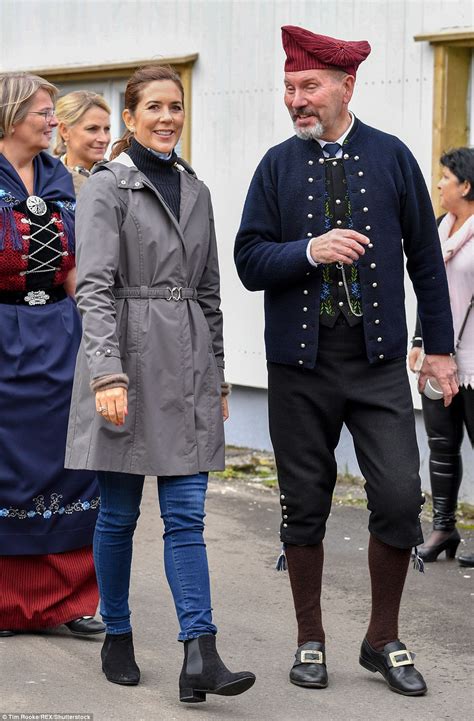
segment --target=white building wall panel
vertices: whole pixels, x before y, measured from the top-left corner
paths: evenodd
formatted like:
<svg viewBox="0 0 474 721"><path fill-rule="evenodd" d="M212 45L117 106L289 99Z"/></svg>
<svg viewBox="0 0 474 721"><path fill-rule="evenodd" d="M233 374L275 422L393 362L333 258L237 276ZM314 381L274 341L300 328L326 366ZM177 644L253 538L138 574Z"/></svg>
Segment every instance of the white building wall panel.
<svg viewBox="0 0 474 721"><path fill-rule="evenodd" d="M192 135L192 163L212 191L220 249L223 305L225 316L227 374L230 381L246 386L265 387L266 381L263 341L263 295L246 293L237 278L232 259L232 249L248 184L261 155L271 146L291 135L291 125L282 100L283 53L280 40L280 25L293 24L345 39L366 39L372 44L372 54L360 67L352 109L365 122L400 137L414 152L429 183L431 158L433 59L431 46L413 41L414 34L435 32L445 27L473 26L473 2L467 0L177 0L0 0L0 65L3 70L102 64L200 53L193 74ZM415 311L414 295L407 284L407 298L410 333Z"/></svg>

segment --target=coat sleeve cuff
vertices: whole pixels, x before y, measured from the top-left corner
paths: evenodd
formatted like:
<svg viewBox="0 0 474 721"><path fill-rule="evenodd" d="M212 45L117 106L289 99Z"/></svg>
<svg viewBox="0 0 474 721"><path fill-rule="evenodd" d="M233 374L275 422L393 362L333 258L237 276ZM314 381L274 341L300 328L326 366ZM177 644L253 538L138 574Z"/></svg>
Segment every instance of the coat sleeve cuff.
<svg viewBox="0 0 474 721"><path fill-rule="evenodd" d="M124 373L118 373L116 374L110 374L93 379L90 384L90 387L93 392L101 391L110 388L120 387L128 389L129 383L129 377Z"/></svg>
<svg viewBox="0 0 474 721"><path fill-rule="evenodd" d="M229 396L231 393L232 389L232 385L229 383L225 382L221 382L221 395L224 396Z"/></svg>
<svg viewBox="0 0 474 721"><path fill-rule="evenodd" d="M309 263L314 267L319 267L320 263L316 261L314 261L311 255L311 245L313 238L311 238L308 243L306 247L306 256Z"/></svg>

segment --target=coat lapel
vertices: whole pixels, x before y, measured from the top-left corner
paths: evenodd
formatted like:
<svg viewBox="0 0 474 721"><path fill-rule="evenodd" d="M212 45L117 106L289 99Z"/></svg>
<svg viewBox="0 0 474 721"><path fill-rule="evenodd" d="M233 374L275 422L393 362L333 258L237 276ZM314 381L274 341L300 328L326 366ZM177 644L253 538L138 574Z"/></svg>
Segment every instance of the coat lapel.
<svg viewBox="0 0 474 721"><path fill-rule="evenodd" d="M161 195L145 175L138 170L128 154L122 152L113 162L119 163L127 168L123 175L127 182L127 186L135 190L138 189L135 184L137 176L140 183L147 186L156 196L171 220L183 244L185 251L187 250L187 240L184 234L185 228L188 222L202 186L202 182L181 168L180 173L180 218L179 222ZM119 187L123 187L120 178L116 175Z"/></svg>
<svg viewBox="0 0 474 721"><path fill-rule="evenodd" d="M185 171L182 171L180 176L181 182L180 216L179 224L183 233L185 229L202 186L202 182Z"/></svg>

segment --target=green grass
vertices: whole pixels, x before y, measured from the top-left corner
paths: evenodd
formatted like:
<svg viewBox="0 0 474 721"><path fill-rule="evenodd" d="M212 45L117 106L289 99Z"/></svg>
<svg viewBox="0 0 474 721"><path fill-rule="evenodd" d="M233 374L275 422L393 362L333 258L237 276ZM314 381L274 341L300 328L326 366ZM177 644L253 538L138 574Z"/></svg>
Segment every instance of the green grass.
<svg viewBox="0 0 474 721"><path fill-rule="evenodd" d="M213 477L227 482L243 480L254 483L259 483L266 488L274 489L278 487L276 468L272 456L266 455L259 456L255 451L227 447L232 457L232 452L236 452L241 456L245 452L245 460L240 463L238 457L235 462L228 463L224 471L213 473ZM342 471L338 473L335 497L335 503L357 507L366 507L366 497L358 495L353 496L352 492L343 488L348 486L363 487L364 479L349 472L347 465ZM474 530L474 506L467 503L459 503L457 511L457 524L460 529L467 530ZM431 521L432 515L432 503L430 494L426 494L426 500L422 512L423 521Z"/></svg>

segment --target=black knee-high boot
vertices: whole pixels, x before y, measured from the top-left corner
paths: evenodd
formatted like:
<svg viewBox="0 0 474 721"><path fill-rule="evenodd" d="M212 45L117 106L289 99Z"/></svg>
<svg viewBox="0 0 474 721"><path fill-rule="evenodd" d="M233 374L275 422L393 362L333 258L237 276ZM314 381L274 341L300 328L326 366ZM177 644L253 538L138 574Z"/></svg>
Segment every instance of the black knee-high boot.
<svg viewBox="0 0 474 721"><path fill-rule="evenodd" d="M431 450L429 463L433 505L433 530L452 532L455 527L456 519L455 515L459 489L462 478L462 458L460 453L443 453L437 450Z"/></svg>
<svg viewBox="0 0 474 721"><path fill-rule="evenodd" d="M428 399L422 396L423 415L430 451L429 469L433 503L433 530L451 534L455 527L455 514L459 488L462 477L462 461L460 453L463 435L463 419L462 406L456 396L451 405L447 408L440 402Z"/></svg>
<svg viewBox="0 0 474 721"><path fill-rule="evenodd" d="M442 403L422 397L424 421L428 437L430 452L429 468L433 505L433 531L423 545L418 548L418 553L425 562L434 562L444 550L448 558L454 558L460 539L459 533L456 527L456 511L459 487L462 479L462 459L460 453L463 434L463 422L462 405L457 397L447 409Z"/></svg>
<svg viewBox="0 0 474 721"><path fill-rule="evenodd" d="M248 671L235 673L230 672L221 659L216 648L216 640L214 635L208 634L184 642L185 657L179 681L180 701L194 703L205 701L207 693L229 696L241 694L250 688L255 683L255 675Z"/></svg>

